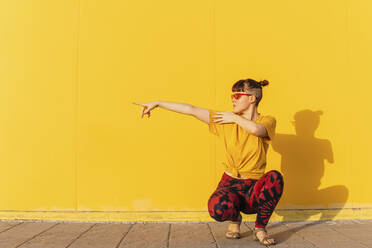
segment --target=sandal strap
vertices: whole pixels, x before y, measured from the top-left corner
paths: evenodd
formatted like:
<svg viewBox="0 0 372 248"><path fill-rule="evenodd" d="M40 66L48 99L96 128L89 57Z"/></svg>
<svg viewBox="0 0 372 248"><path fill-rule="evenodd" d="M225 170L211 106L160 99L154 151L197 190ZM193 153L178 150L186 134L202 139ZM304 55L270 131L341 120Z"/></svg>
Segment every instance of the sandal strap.
<svg viewBox="0 0 372 248"><path fill-rule="evenodd" d="M230 231L226 232L226 237L231 238L236 238L234 239L239 238L240 238L240 232L235 232Z"/></svg>
<svg viewBox="0 0 372 248"><path fill-rule="evenodd" d="M262 242L267 241L270 239L271 239L275 241L273 238L269 237L267 237L267 236L263 238L262 241Z"/></svg>
<svg viewBox="0 0 372 248"><path fill-rule="evenodd" d="M276 243L275 239L274 239L270 237L265 237L259 242L265 245L273 244L277 244ZM269 241L271 238L272 242Z"/></svg>

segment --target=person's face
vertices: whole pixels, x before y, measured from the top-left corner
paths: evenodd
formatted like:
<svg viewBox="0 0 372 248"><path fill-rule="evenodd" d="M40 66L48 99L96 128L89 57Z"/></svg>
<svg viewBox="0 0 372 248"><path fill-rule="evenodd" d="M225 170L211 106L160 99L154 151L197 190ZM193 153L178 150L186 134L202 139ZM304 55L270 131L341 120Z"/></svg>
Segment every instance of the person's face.
<svg viewBox="0 0 372 248"><path fill-rule="evenodd" d="M249 108L249 107L252 103L253 105L254 95L248 92L238 91L240 92L232 92L231 98L233 106L233 112L237 114L241 113Z"/></svg>

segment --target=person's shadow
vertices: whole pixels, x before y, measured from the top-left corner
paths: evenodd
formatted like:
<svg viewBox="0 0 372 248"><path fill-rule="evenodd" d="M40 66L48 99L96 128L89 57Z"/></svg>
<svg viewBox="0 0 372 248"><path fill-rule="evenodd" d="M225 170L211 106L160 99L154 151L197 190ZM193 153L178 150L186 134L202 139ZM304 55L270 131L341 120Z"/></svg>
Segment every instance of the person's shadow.
<svg viewBox="0 0 372 248"><path fill-rule="evenodd" d="M303 222L313 215L321 213L320 220L332 220L344 205L348 197L348 189L343 185L335 185L320 189L321 180L324 175L325 160L333 164L334 159L331 142L326 139L316 138L314 134L320 123L320 117L323 113L320 111L314 111L306 109L295 113L293 123L296 134L276 134L272 142L273 149L281 155L281 170L284 180L284 188L282 197L280 201L282 206L286 206L291 209L311 209L311 211L303 211L300 217L296 216ZM283 221L293 220L289 211L279 209L276 213L283 217ZM323 211L327 209L332 209L332 211ZM342 183L341 179L338 183Z"/></svg>

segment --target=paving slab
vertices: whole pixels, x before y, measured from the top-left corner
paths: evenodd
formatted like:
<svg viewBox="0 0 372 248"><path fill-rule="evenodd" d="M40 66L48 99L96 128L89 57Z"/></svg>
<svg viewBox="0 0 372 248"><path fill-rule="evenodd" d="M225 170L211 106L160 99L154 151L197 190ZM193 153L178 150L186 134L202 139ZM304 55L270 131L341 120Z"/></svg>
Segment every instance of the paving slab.
<svg viewBox="0 0 372 248"><path fill-rule="evenodd" d="M43 222L39 223L34 223L26 222L28 223L23 223L16 225L13 227L7 230L0 233L0 247L3 248L8 248L17 247L32 239L38 235L59 224L57 223L47 223Z"/></svg>
<svg viewBox="0 0 372 248"><path fill-rule="evenodd" d="M336 248L349 247L355 248L364 247L371 247L372 241L372 221L362 221L363 224L356 222L352 220L348 220L344 221L325 221L321 222L317 221L313 222L292 222L286 224L292 231L301 237L305 240L311 243L316 247L338 247Z"/></svg>
<svg viewBox="0 0 372 248"><path fill-rule="evenodd" d="M33 238L21 245L22 248L38 248L42 247L55 248L64 248L70 245L82 235L86 231L90 229L94 224L86 223L77 223L73 224L65 223L57 223L51 228L50 228L44 232L39 234ZM31 223L26 223L29 224Z"/></svg>
<svg viewBox="0 0 372 248"><path fill-rule="evenodd" d="M217 248L213 235L211 232L210 228L207 223L189 223L185 224L171 224L170 231L169 248L186 248L190 247L207 248Z"/></svg>
<svg viewBox="0 0 372 248"><path fill-rule="evenodd" d="M92 248L90 247L99 248L113 248L118 246L129 231L133 224L102 223L98 223L91 228L85 233L79 237L76 241L69 246L69 248Z"/></svg>
<svg viewBox="0 0 372 248"><path fill-rule="evenodd" d="M335 224L329 227L336 231L352 240L356 243L360 243L366 247L372 247L372 221L352 221L354 222L347 223L335 222Z"/></svg>
<svg viewBox="0 0 372 248"><path fill-rule="evenodd" d="M8 230L18 225L22 224L22 222L17 223L15 222L0 222L0 233Z"/></svg>
<svg viewBox="0 0 372 248"><path fill-rule="evenodd" d="M119 247L120 248L168 248L169 233L170 229L170 224L162 223L140 223L138 224L134 224L124 238Z"/></svg>

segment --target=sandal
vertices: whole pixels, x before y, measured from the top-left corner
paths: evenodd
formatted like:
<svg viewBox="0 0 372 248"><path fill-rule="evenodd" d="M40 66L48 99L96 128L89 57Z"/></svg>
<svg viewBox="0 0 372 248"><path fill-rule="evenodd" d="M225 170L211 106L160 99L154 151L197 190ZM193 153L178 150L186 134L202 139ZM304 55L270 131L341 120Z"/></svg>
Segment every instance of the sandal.
<svg viewBox="0 0 372 248"><path fill-rule="evenodd" d="M240 232L227 231L226 234L226 238L231 239L240 239ZM229 221L230 224L238 224L240 227L240 225L242 221L242 217L240 213L237 221Z"/></svg>
<svg viewBox="0 0 372 248"><path fill-rule="evenodd" d="M271 245L275 245L276 243L275 239L272 238L268 236L265 237L261 240L258 239L257 234L258 232L263 231L267 234L267 230L264 228L254 228L253 231L254 236L253 239L257 241L262 245L267 246ZM274 241L272 243L269 241L270 239Z"/></svg>

